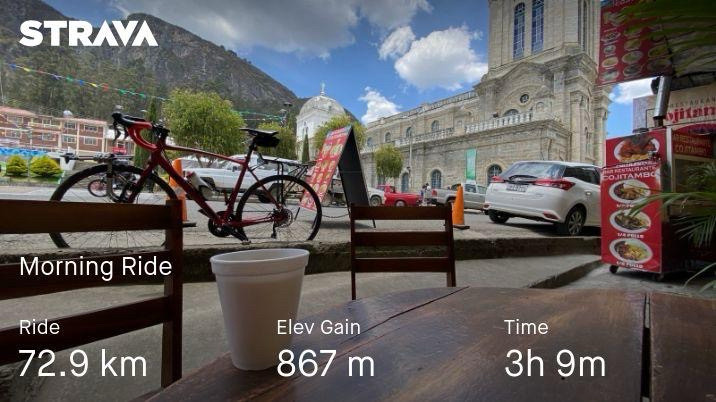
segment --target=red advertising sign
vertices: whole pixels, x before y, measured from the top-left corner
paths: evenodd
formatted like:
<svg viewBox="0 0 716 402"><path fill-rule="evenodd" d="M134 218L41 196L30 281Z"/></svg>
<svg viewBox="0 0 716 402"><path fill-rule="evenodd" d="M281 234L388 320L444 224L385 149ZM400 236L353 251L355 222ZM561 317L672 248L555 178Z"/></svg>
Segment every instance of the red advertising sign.
<svg viewBox="0 0 716 402"><path fill-rule="evenodd" d="M601 195L601 259L607 264L647 271L660 272L662 255L662 229L660 213L661 202L652 202L635 215L630 209L650 195L661 192L660 168L661 160L646 160L608 167L602 170ZM611 151L608 144L606 150Z"/></svg>
<svg viewBox="0 0 716 402"><path fill-rule="evenodd" d="M676 129L672 131L672 147L675 154L701 157L710 158L714 158L714 151L712 133L716 133L716 124L696 124Z"/></svg>
<svg viewBox="0 0 716 402"><path fill-rule="evenodd" d="M331 183L336 172L337 167L350 133L350 126L329 132L316 159L316 163L308 179L308 183L316 192L319 198L322 202ZM311 198L304 194L300 204L304 208L315 209Z"/></svg>
<svg viewBox="0 0 716 402"><path fill-rule="evenodd" d="M614 0L602 6L601 15L599 66L598 85L611 84L672 73L673 69L669 57L669 50L665 38L654 38L649 34L653 31L647 26L643 26L632 21L627 25L626 17L622 12L625 8L641 1L642 0Z"/></svg>
<svg viewBox="0 0 716 402"><path fill-rule="evenodd" d="M606 140L606 163L607 167L611 167L615 165L635 162L652 159L658 156L665 158L666 154L666 133L665 129L659 129L645 133L615 138L610 138Z"/></svg>

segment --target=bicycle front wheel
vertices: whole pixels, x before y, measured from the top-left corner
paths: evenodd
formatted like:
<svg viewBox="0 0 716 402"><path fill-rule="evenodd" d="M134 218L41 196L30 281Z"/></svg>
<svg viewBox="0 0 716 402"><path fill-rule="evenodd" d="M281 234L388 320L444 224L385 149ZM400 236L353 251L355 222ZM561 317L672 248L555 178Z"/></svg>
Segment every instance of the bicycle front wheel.
<svg viewBox="0 0 716 402"><path fill-rule="evenodd" d="M135 166L118 165L112 167L112 188L109 188L107 165L98 165L78 172L66 179L55 191L51 197L51 201L74 202L110 203L120 203L116 198L124 192L136 191L135 185L143 171ZM51 233L50 236L57 247L64 248L118 248L157 247L162 246L165 240L165 232L161 230L148 230L146 231L116 231L94 232ZM152 173L146 180L143 187L136 196L134 203L148 205L164 205L167 199L177 199L176 195L170 186L163 180Z"/></svg>
<svg viewBox="0 0 716 402"><path fill-rule="evenodd" d="M251 242L264 242L275 241L300 242L314 239L320 227L322 215L321 204L317 195L313 188L305 182L293 176L287 175L275 175L263 179L250 186L241 198L237 207L237 220L246 225L237 230ZM311 201L312 209L301 205L301 201L304 196Z"/></svg>

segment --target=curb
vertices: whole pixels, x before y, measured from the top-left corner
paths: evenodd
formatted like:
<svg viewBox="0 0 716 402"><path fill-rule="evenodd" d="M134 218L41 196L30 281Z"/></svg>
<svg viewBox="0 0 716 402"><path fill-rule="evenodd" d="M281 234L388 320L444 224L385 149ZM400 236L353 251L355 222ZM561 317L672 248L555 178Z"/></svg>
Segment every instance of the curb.
<svg viewBox="0 0 716 402"><path fill-rule="evenodd" d="M601 258L594 259L596 260L579 265L568 270L545 279L538 281L527 286L528 288L549 289L553 289L561 287L580 279L587 275L591 271L603 265Z"/></svg>

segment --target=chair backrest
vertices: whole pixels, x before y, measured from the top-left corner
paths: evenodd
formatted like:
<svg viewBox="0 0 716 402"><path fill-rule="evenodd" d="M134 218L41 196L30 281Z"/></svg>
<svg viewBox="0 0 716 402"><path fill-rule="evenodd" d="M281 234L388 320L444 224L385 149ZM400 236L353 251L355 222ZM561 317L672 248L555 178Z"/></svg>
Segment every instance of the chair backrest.
<svg viewBox="0 0 716 402"><path fill-rule="evenodd" d="M0 329L0 365L25 360L28 355L20 355L18 350L62 350L163 323L162 344L162 386L164 387L181 378L182 296L182 212L179 200L170 200L164 205L150 205L13 200L0 200L0 234L16 234L70 232L159 230L166 229L165 245L163 250L72 258L61 261L81 261L87 267L89 261L113 261L113 277L111 284L136 282L147 275L123 276L122 257L142 257L143 262L156 256L158 261L169 261L172 267L171 274L164 277L164 295L132 303L48 320L60 324L60 333L48 336L25 334L20 335L19 326ZM80 273L76 275L20 275L21 261L17 263L0 265L0 300L32 296L82 288L109 285L102 277Z"/></svg>
<svg viewBox="0 0 716 402"><path fill-rule="evenodd" d="M359 272L445 272L447 276L447 286L456 287L452 216L450 204L445 207L390 207L386 206L370 207L353 205L350 210L351 236L351 285L352 299L356 299L356 281L355 274ZM393 220L440 221L444 222L444 229L439 231L356 231L356 222L360 220ZM382 248L399 247L413 247L440 246L444 247L444 254L439 256L426 256L406 257L402 256L388 257L361 257L357 255L356 249L362 247L378 247Z"/></svg>

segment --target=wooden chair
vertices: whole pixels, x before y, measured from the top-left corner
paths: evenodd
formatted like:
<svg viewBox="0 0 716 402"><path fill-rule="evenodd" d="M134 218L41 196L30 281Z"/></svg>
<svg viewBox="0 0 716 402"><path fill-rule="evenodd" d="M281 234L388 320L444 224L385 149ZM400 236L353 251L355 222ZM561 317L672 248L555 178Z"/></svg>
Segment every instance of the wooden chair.
<svg viewBox="0 0 716 402"><path fill-rule="evenodd" d="M447 286L456 287L455 263L451 205L444 207L392 207L382 206L376 207L358 206L352 205L350 217L351 229L351 285L352 299L356 300L356 273L363 272L445 272L447 276ZM359 220L439 220L444 222L445 229L440 231L356 231L355 222ZM444 246L445 254L441 256L417 257L358 257L355 250L360 247L395 247L398 246Z"/></svg>
<svg viewBox="0 0 716 402"><path fill-rule="evenodd" d="M164 249L159 251L92 256L85 257L82 261L113 261L113 277L111 284L136 282L141 276L122 276L122 257L141 256L144 262L156 255L158 261L165 260L172 264L172 273L164 278L164 295L132 303L48 320L60 324L60 333L53 335L20 335L18 326L0 329L0 365L25 360L28 356L17 352L21 349L39 350L46 349L56 351L74 347L159 324L163 324L161 386L165 387L181 378L182 302L182 215L180 201L170 199L166 205L105 204L46 201L0 200L0 234L19 234L65 232L84 232L118 230L166 230L166 241ZM0 300L18 298L82 288L109 285L101 276L79 275L21 276L19 263L0 265ZM66 259L79 261L79 258Z"/></svg>

